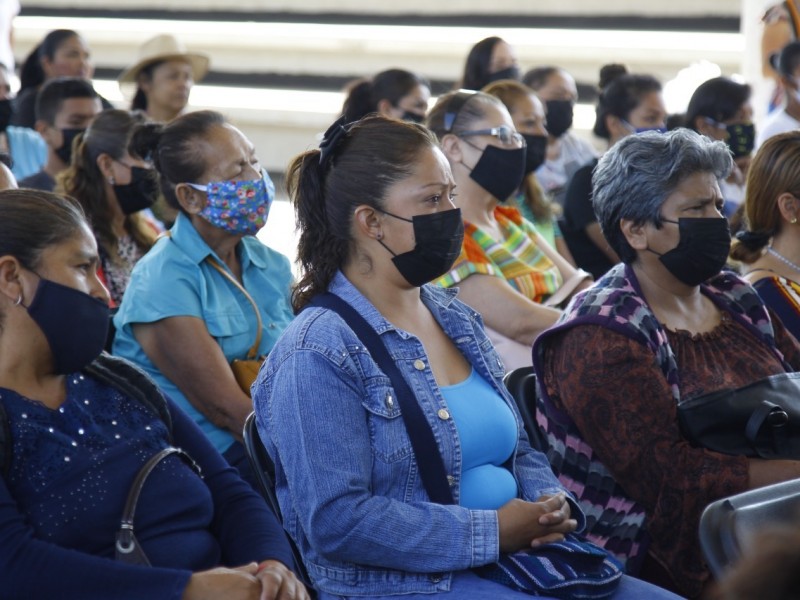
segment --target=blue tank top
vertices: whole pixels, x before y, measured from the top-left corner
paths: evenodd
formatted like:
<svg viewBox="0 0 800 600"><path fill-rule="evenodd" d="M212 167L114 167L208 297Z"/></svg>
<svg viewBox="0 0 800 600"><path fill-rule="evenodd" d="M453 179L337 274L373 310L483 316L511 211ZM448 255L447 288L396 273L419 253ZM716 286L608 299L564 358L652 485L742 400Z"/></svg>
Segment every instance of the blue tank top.
<svg viewBox="0 0 800 600"><path fill-rule="evenodd" d="M474 369L467 379L457 384L440 388L458 431L462 452L462 468L460 492L460 505L472 509L496 510L518 495L518 486L512 473L502 465L511 457L517 443L518 433L516 421L513 414L500 395Z"/></svg>

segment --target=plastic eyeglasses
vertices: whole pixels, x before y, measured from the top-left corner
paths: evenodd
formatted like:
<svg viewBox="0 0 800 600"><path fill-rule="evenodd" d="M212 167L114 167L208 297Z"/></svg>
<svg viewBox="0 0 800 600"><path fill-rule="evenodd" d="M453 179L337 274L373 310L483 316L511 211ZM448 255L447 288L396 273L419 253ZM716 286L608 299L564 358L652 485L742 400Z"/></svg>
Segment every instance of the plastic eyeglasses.
<svg viewBox="0 0 800 600"><path fill-rule="evenodd" d="M505 126L496 127L487 129L473 130L461 132L456 135L459 137L465 137L483 135L490 135L496 137L504 146L518 148L527 146L524 137L519 133L504 125Z"/></svg>

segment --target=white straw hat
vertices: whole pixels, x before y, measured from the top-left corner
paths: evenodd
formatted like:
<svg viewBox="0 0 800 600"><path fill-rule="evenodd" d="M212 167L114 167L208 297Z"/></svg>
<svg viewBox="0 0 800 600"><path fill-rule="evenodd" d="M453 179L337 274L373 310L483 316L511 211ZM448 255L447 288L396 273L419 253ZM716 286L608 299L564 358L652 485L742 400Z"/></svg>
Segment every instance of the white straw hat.
<svg viewBox="0 0 800 600"><path fill-rule="evenodd" d="M177 59L183 60L189 63L192 69L192 75L195 82L199 81L208 73L210 61L207 55L187 52L184 46L172 34L162 34L150 39L139 48L139 60L131 67L122 72L118 79L119 84L130 83L135 83L141 70L155 62Z"/></svg>

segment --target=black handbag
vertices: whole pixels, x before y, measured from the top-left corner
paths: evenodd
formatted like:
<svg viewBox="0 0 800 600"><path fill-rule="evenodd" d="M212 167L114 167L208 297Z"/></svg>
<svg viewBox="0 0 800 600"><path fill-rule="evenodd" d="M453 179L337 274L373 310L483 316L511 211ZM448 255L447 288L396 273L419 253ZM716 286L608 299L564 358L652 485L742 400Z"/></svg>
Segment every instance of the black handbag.
<svg viewBox="0 0 800 600"><path fill-rule="evenodd" d="M678 402L678 413L681 429L692 445L727 454L769 459L800 459L800 373L782 373L765 378L738 389L723 390Z"/></svg>

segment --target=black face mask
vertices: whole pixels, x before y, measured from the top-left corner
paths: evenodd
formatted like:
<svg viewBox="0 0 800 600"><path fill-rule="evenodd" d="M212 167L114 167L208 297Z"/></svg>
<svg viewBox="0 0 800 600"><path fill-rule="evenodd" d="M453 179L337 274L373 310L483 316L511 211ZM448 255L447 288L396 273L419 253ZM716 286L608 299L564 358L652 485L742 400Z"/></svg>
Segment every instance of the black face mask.
<svg viewBox="0 0 800 600"><path fill-rule="evenodd" d="M86 130L82 129L72 128L74 129L61 129L63 139L63 143L61 147L55 150L56 155L67 165L71 164L72 148L74 139Z"/></svg>
<svg viewBox="0 0 800 600"><path fill-rule="evenodd" d="M755 143L755 126L750 122L749 124L743 124L727 125L726 128L728 135L726 142L732 153L734 159L748 156L752 153Z"/></svg>
<svg viewBox="0 0 800 600"><path fill-rule="evenodd" d="M487 84L496 81L509 79L519 81L521 76L519 66L513 65L509 67L489 74L487 80Z"/></svg>
<svg viewBox="0 0 800 600"><path fill-rule="evenodd" d="M678 225L680 238L677 246L665 253L659 255L661 262L676 279L689 286L697 286L721 271L727 260L731 242L730 232L727 218L681 218L677 221L661 219L666 222Z"/></svg>
<svg viewBox="0 0 800 600"><path fill-rule="evenodd" d="M506 149L489 145L484 149L480 158L470 173L471 178L500 202L506 201L520 186L525 175L526 153L526 148Z"/></svg>
<svg viewBox="0 0 800 600"><path fill-rule="evenodd" d="M108 305L104 302L76 289L41 278L34 299L26 309L46 337L53 357L55 371L60 374L65 374L79 371L99 356L105 345L109 324L110 313Z"/></svg>
<svg viewBox="0 0 800 600"><path fill-rule="evenodd" d="M525 176L533 172L544 163L546 157L547 143L547 137L542 135L536 135L522 134L526 142Z"/></svg>
<svg viewBox="0 0 800 600"><path fill-rule="evenodd" d="M123 213L129 215L150 207L157 201L159 189L157 176L154 170L137 167L131 167L131 182L128 184L112 186L118 202Z"/></svg>
<svg viewBox="0 0 800 600"><path fill-rule="evenodd" d="M383 211L387 215L413 224L415 240L415 249L397 255L379 239L379 243L393 255L392 261L397 269L410 285L418 287L446 274L460 254L464 233L464 228L460 208L430 214L415 215L411 220Z"/></svg>
<svg viewBox="0 0 800 600"><path fill-rule="evenodd" d="M570 100L549 100L545 102L547 110L547 129L549 134L555 138L559 138L571 128L573 123L573 102Z"/></svg>
<svg viewBox="0 0 800 600"><path fill-rule="evenodd" d="M13 107L11 99L4 99L0 101L0 131L5 131L9 125L13 114Z"/></svg>
<svg viewBox="0 0 800 600"><path fill-rule="evenodd" d="M415 123L419 123L419 124L423 123L425 119L424 115L409 111L404 111L404 112L401 118L402 120Z"/></svg>

